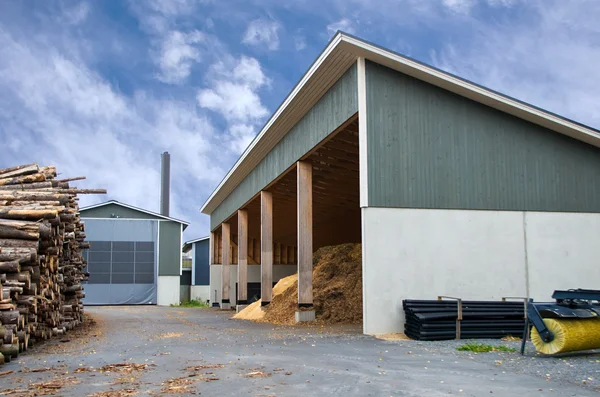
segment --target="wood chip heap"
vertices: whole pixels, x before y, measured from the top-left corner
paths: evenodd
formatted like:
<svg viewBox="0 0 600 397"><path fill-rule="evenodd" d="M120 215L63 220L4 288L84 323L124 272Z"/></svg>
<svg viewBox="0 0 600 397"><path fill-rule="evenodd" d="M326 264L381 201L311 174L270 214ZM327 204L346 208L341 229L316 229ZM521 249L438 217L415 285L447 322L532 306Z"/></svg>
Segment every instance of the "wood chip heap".
<svg viewBox="0 0 600 397"><path fill-rule="evenodd" d="M15 358L31 344L64 333L80 324L83 319L83 304L81 300L85 296L82 283L89 276L84 270L86 264L82 256L82 250L90 247L85 240L84 225L80 220L77 194L105 194L106 190L101 189L91 190L78 189L70 186L69 182L86 178L82 177L57 180L56 166L39 167L36 163L0 169L0 365Z"/></svg>

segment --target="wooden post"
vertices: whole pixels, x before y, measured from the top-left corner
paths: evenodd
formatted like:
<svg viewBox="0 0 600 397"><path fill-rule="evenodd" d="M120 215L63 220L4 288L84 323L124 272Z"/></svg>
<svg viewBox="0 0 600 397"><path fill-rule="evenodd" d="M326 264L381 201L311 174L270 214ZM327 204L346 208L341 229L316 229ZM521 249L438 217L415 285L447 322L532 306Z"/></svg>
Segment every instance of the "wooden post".
<svg viewBox="0 0 600 397"><path fill-rule="evenodd" d="M287 258L288 260L288 252L287 250L288 246L284 244L282 245L281 246L281 257L280 264L286 264L288 263Z"/></svg>
<svg viewBox="0 0 600 397"><path fill-rule="evenodd" d="M247 210L238 210L238 285L237 305L247 305L247 275L248 253L248 215Z"/></svg>
<svg viewBox="0 0 600 397"><path fill-rule="evenodd" d="M222 242L222 260L222 285L221 308L226 310L230 309L230 237L230 225L227 223L223 223L221 236Z"/></svg>
<svg viewBox="0 0 600 397"><path fill-rule="evenodd" d="M270 303L272 296L272 278L273 256L273 220L272 211L273 205L272 192L261 191L261 294L262 306L268 305Z"/></svg>
<svg viewBox="0 0 600 397"><path fill-rule="evenodd" d="M274 264L281 264L281 253L280 249L281 247L279 243L275 243L274 246Z"/></svg>
<svg viewBox="0 0 600 397"><path fill-rule="evenodd" d="M312 197L312 164L307 161L299 161L297 164L297 192L298 246L298 308L309 308L313 306L312 271L313 240ZM307 321L305 320L296 320L299 321Z"/></svg>

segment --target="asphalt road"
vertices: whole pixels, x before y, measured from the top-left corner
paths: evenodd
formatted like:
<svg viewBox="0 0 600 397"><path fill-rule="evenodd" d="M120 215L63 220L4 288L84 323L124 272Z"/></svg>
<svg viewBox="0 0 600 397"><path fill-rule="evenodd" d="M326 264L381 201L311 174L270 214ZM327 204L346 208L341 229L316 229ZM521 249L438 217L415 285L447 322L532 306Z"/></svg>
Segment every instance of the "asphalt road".
<svg viewBox="0 0 600 397"><path fill-rule="evenodd" d="M95 394L99 396L158 395L248 396L407 396L597 396L599 392L569 382L520 373L516 368L503 368L501 363L508 353L485 353L498 355L498 361L482 362L453 354L428 354L426 344L409 341L392 342L361 335L360 330L352 327L330 329L318 327L279 327L229 319L232 314L208 309L192 309L149 307L95 307L86 309L97 322L96 326L72 333L46 344L35 347L9 364L0 367L0 371L15 371L0 377L0 395L21 396L47 395L84 396Z"/></svg>

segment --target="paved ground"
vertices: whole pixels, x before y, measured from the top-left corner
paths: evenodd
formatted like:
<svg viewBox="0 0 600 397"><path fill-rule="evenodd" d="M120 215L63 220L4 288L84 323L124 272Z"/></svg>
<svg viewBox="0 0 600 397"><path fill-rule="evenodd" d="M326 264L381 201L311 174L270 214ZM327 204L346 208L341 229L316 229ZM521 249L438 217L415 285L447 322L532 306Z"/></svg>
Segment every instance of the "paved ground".
<svg viewBox="0 0 600 397"><path fill-rule="evenodd" d="M543 374L526 374L517 366L504 366L518 353L489 353L480 361L477 356L430 349L431 345L409 341L391 342L360 335L359 330L351 328L326 329L311 327L283 328L228 319L231 314L207 309L190 309L147 307L87 308L98 325L89 329L90 337L80 337L81 331L72 333L61 339L36 347L18 359L0 368L0 372L10 370L15 372L0 377L0 395L21 396L45 395L82 396L104 392L103 396L152 395L170 394L216 396L311 396L315 395L372 396L580 396L598 396L598 389L590 385L578 385L579 379L548 378Z"/></svg>

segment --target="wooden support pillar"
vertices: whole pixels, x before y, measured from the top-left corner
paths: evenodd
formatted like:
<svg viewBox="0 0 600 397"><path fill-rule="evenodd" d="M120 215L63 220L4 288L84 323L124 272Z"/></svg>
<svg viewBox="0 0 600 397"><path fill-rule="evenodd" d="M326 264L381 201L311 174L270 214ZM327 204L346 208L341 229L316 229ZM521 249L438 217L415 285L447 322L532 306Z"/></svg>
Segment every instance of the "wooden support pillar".
<svg viewBox="0 0 600 397"><path fill-rule="evenodd" d="M237 300L236 305L247 305L247 284L248 276L247 278L248 252L248 214L247 210L238 210L238 289Z"/></svg>
<svg viewBox="0 0 600 397"><path fill-rule="evenodd" d="M222 286L221 305L221 309L229 310L231 306L230 305L230 237L231 239L230 230L230 224L226 223L223 223L221 236L222 242L222 251L221 249L222 256L221 260L222 264Z"/></svg>
<svg viewBox="0 0 600 397"><path fill-rule="evenodd" d="M306 309L296 313L296 321L309 321L314 318L314 311L312 311L312 319L306 310L313 307L313 299L312 276L313 268L312 263L313 249L312 184L312 164L307 161L299 161L297 164L297 209L298 263L298 307Z"/></svg>
<svg viewBox="0 0 600 397"><path fill-rule="evenodd" d="M281 245L281 257L280 264L287 264L288 262L288 246L286 245Z"/></svg>
<svg viewBox="0 0 600 397"><path fill-rule="evenodd" d="M272 192L261 191L261 294L262 306L268 305L272 298L272 278L273 256L273 212L272 214L273 205Z"/></svg>

